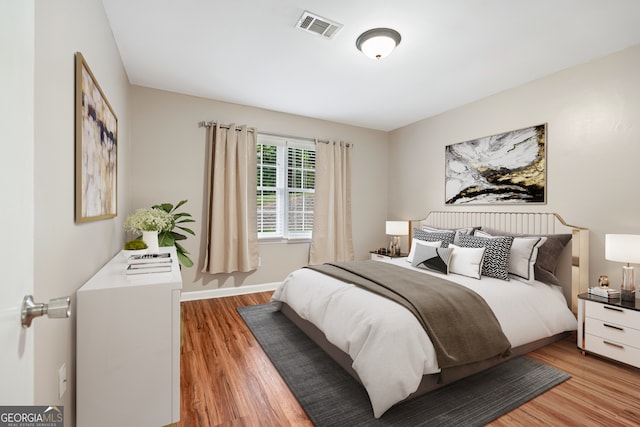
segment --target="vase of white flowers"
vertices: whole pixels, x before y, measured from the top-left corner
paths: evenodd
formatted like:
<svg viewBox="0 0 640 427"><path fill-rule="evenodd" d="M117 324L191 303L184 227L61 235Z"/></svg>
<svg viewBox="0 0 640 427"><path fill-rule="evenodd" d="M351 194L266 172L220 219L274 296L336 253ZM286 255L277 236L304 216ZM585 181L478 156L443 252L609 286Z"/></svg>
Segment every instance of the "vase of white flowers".
<svg viewBox="0 0 640 427"><path fill-rule="evenodd" d="M142 240L147 244L148 248L147 252L153 254L159 252L158 237L159 232L170 230L173 226L173 216L161 209L155 208L147 208L145 209L139 209L125 220L124 227L125 230L137 233L142 233Z"/></svg>

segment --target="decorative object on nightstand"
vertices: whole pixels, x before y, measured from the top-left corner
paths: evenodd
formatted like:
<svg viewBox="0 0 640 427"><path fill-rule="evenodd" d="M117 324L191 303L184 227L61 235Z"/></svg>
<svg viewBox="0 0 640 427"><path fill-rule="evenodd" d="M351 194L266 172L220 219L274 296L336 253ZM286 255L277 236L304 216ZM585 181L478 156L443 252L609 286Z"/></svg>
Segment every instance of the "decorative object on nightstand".
<svg viewBox="0 0 640 427"><path fill-rule="evenodd" d="M393 254L385 248L380 248L369 252L370 254L370 260L390 260L394 258L398 258L407 257L408 255L407 253Z"/></svg>
<svg viewBox="0 0 640 427"><path fill-rule="evenodd" d="M401 252L400 241L400 236L404 236L408 235L409 231L409 225L408 221L386 221L386 234L392 236L390 244L390 249L391 255L399 256Z"/></svg>
<svg viewBox="0 0 640 427"><path fill-rule="evenodd" d="M609 281L609 277L605 275L601 275L600 277L599 275L598 284L601 288L602 287L608 288L610 283Z"/></svg>
<svg viewBox="0 0 640 427"><path fill-rule="evenodd" d="M596 286L588 288L588 294L593 295L604 298L611 299L618 299L621 295L620 290L608 287L599 286L595 287Z"/></svg>
<svg viewBox="0 0 640 427"><path fill-rule="evenodd" d="M622 301L634 301L636 291L634 277L634 269L629 263L640 263L640 235L620 234L605 234L605 257L607 260L627 263L623 268L622 284L620 288L621 294Z"/></svg>

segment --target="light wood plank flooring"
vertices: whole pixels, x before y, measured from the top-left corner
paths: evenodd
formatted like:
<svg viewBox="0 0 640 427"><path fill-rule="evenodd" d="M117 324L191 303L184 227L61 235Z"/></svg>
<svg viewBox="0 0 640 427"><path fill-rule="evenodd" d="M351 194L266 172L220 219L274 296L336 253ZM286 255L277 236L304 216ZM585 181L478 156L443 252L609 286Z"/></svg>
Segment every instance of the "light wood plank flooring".
<svg viewBox="0 0 640 427"><path fill-rule="evenodd" d="M311 423L236 311L236 307L269 302L271 292L265 292L241 296L188 302L182 303L184 326L181 365L181 416L180 427L235 426L311 426ZM490 426L640 426L640 370L590 356L582 356L576 347L574 339L567 339L530 353L530 357L569 373L572 378L494 421Z"/></svg>

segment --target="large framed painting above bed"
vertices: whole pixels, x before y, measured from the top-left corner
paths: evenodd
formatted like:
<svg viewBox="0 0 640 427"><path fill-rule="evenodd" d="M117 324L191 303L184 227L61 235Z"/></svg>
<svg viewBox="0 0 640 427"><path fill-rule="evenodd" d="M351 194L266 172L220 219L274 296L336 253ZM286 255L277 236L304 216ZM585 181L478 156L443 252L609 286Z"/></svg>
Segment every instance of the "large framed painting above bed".
<svg viewBox="0 0 640 427"><path fill-rule="evenodd" d="M542 204L546 202L546 142L547 136L546 123L445 146L445 203L449 205L464 204L470 205L489 204Z"/></svg>
<svg viewBox="0 0 640 427"><path fill-rule="evenodd" d="M292 272L274 293L273 300L283 313L321 347L362 385L369 395L374 416L379 418L390 408L400 402L423 394L555 341L576 330L577 295L588 288L588 229L567 224L558 214L549 213L456 212L431 212L424 220L412 222L412 250L408 257L377 261L360 261L312 266Z"/></svg>

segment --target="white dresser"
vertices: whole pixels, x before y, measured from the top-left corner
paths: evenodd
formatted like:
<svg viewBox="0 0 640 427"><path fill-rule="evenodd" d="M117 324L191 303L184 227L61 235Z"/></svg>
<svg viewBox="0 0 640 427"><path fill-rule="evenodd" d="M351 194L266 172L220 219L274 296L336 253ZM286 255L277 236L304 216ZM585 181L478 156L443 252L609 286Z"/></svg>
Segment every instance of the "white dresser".
<svg viewBox="0 0 640 427"><path fill-rule="evenodd" d="M180 270L174 247L161 248L161 252L170 252L173 258L172 271L168 273L155 273L131 276L125 275L126 261L122 254L118 254L77 291L77 303L76 419L78 427L121 426L162 426L178 421L180 413L180 292L182 285Z"/></svg>
<svg viewBox="0 0 640 427"><path fill-rule="evenodd" d="M598 354L640 368L640 303L624 302L618 300L608 300L586 294L580 294L578 301L578 347L585 351Z"/></svg>

